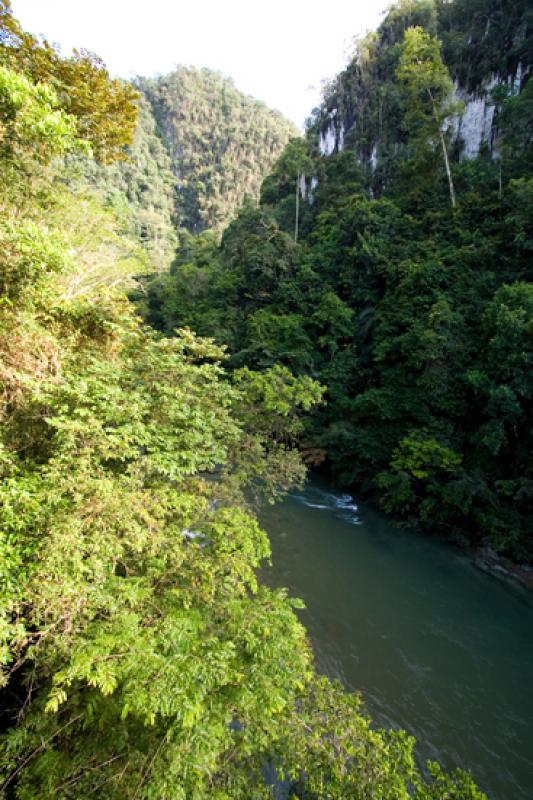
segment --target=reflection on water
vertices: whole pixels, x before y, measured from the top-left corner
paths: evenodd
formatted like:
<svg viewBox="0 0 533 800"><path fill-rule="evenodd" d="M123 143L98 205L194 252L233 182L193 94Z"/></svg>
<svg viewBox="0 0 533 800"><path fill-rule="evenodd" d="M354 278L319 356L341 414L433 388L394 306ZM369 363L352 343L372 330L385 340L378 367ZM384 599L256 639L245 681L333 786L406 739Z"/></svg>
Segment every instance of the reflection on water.
<svg viewBox="0 0 533 800"><path fill-rule="evenodd" d="M319 670L341 679L348 688L360 690L374 719L381 725L403 727L417 737L419 757L439 759L445 766L470 768L481 787L495 800L531 800L533 796L533 603L529 592L508 586L477 570L466 556L438 542L394 527L383 515L328 486L313 482L303 492L291 494L283 503L263 511L260 519L271 537L274 566L266 572L266 580L273 585L284 586L307 603L302 616L314 646Z"/></svg>

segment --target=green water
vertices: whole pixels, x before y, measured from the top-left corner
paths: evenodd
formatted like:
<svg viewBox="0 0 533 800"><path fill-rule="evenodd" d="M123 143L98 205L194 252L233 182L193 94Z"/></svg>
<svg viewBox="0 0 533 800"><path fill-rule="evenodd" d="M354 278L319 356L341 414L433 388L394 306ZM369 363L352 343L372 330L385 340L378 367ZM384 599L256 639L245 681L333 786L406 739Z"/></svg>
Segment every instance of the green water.
<svg viewBox="0 0 533 800"><path fill-rule="evenodd" d="M492 800L533 800L533 596L525 590L511 587L479 571L466 556L434 540L395 527L385 516L320 483L310 483L305 491L288 497L283 503L262 511L261 522L270 535L273 552L273 567L267 571L266 580L273 585L289 587L291 594L303 598L307 607L301 616L313 643L319 670L342 681L347 688L361 691L372 717L382 725L405 728L416 737L419 759L435 758L448 767L467 767Z"/></svg>

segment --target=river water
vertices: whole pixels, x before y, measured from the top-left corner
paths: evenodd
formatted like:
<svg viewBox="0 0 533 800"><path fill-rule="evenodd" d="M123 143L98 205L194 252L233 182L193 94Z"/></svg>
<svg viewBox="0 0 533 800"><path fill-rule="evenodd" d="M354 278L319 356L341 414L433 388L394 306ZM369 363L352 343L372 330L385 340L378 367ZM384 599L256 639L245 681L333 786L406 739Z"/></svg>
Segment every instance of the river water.
<svg viewBox="0 0 533 800"><path fill-rule="evenodd" d="M309 631L319 671L340 679L349 690L360 690L373 719L382 726L404 728L416 737L418 759L437 759L446 767L469 767L480 787L494 800L533 800L533 595L526 590L508 585L478 570L464 554L437 541L394 526L385 516L322 483L310 482L304 491L296 492L276 506L261 510L260 518L271 539L274 566L266 571L266 581L274 586L284 586L307 603L300 616Z"/></svg>

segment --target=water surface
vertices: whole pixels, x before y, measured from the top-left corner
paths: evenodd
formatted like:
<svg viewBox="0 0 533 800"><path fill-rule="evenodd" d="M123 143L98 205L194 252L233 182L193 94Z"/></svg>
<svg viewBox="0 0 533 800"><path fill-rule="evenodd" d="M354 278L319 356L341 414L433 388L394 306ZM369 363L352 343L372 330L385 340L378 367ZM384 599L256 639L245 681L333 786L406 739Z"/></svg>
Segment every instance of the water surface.
<svg viewBox="0 0 533 800"><path fill-rule="evenodd" d="M381 725L405 728L416 737L419 758L435 758L448 768L459 766L469 769L491 800L533 800L533 596L529 591L508 585L478 570L465 555L433 539L397 528L383 515L322 483L311 482L304 491L290 495L283 503L261 511L261 521L271 538L274 565L265 575L271 585L284 586L307 603L301 615L315 649L319 671L341 679L347 688L361 691L372 717Z"/></svg>

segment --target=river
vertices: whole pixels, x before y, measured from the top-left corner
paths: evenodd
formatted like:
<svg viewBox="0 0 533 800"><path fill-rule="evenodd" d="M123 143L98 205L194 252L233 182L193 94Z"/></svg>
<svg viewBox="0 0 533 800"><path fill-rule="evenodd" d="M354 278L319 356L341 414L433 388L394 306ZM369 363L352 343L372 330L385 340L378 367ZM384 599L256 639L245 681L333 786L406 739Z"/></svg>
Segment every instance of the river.
<svg viewBox="0 0 533 800"><path fill-rule="evenodd" d="M533 800L533 595L526 590L506 584L478 570L466 555L434 539L395 527L385 516L320 482L310 482L304 491L294 493L278 505L261 510L260 518L271 539L274 566L266 571L266 581L272 585L288 587L292 595L304 599L307 608L300 615L310 634L319 671L340 679L349 690L360 690L373 720L386 727L403 727L417 738L418 759L434 758L447 767L467 767L491 800Z"/></svg>

